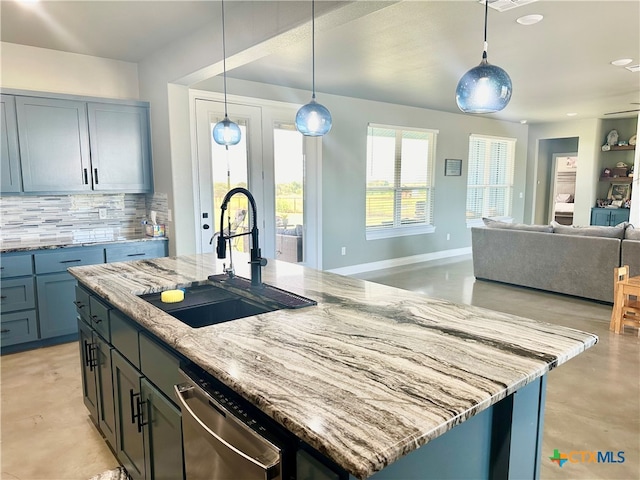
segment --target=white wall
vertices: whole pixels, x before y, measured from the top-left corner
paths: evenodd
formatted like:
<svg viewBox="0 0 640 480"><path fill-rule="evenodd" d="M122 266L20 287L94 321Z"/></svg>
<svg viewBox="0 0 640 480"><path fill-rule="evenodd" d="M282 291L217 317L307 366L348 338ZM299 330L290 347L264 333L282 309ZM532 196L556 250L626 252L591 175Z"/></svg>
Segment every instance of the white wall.
<svg viewBox="0 0 640 480"><path fill-rule="evenodd" d="M45 92L92 96L119 99L139 100L138 73L137 64L114 60L4 42L0 42L0 87Z"/></svg>

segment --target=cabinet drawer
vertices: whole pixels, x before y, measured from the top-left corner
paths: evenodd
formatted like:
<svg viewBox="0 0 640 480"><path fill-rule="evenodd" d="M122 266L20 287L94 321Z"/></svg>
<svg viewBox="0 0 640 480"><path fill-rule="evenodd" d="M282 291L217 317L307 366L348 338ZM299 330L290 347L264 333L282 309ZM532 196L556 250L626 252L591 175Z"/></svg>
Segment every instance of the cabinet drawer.
<svg viewBox="0 0 640 480"><path fill-rule="evenodd" d="M3 347L35 340L39 339L38 338L36 314L35 309L23 312L2 314L0 318L0 345Z"/></svg>
<svg viewBox="0 0 640 480"><path fill-rule="evenodd" d="M85 265L99 264L104 262L104 248L77 248L73 248L56 250L56 251L36 253L34 256L35 262L35 270L37 274L60 272L64 272L70 267Z"/></svg>
<svg viewBox="0 0 640 480"><path fill-rule="evenodd" d="M175 401L174 389L173 386L184 381L184 377L179 374L180 358L168 351L154 340L144 333L140 333L140 366L142 373L164 393L169 398Z"/></svg>
<svg viewBox="0 0 640 480"><path fill-rule="evenodd" d="M0 261L0 274L1 278L15 277L20 276L33 275L32 256L30 253L29 255L5 256L3 255Z"/></svg>
<svg viewBox="0 0 640 480"><path fill-rule="evenodd" d="M104 338L108 341L110 341L110 314L111 308L106 305L93 296L89 296L89 302L90 318L91 326Z"/></svg>
<svg viewBox="0 0 640 480"><path fill-rule="evenodd" d="M166 256L166 241L144 241L108 246L105 249L106 263L137 260L150 258L154 258Z"/></svg>
<svg viewBox="0 0 640 480"><path fill-rule="evenodd" d="M138 329L134 323L118 312L111 311L110 319L111 323L111 342L113 346L137 368L140 369L140 360L138 338Z"/></svg>
<svg viewBox="0 0 640 480"><path fill-rule="evenodd" d="M75 298L74 304L76 305L76 309L79 314L85 322L91 325L90 308L90 293L82 287L76 284L75 289Z"/></svg>
<svg viewBox="0 0 640 480"><path fill-rule="evenodd" d="M3 280L0 287L0 307L2 312L7 312L19 310L31 309L35 308L34 282L33 277L22 278Z"/></svg>

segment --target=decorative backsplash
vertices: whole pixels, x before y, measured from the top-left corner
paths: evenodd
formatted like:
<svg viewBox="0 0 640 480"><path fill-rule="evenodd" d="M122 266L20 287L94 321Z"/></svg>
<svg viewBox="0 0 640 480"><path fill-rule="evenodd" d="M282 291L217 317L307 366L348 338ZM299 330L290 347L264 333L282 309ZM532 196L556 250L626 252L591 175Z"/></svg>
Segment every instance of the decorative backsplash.
<svg viewBox="0 0 640 480"><path fill-rule="evenodd" d="M156 193L148 195L138 194L49 195L45 196L0 196L0 242L4 245L23 242L80 243L107 241L139 237L144 235L142 220L148 219L150 210L157 211L158 223L166 223L168 210L167 194ZM101 209L105 215L104 219L100 218Z"/></svg>

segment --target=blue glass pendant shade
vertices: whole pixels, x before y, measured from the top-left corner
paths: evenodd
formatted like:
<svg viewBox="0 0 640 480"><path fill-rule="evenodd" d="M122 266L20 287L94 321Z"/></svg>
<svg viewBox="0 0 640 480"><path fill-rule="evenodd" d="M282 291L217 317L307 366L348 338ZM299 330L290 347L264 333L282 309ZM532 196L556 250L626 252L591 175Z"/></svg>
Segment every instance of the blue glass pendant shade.
<svg viewBox="0 0 640 480"><path fill-rule="evenodd" d="M228 116L225 114L225 118L214 126L213 135L214 141L218 144L227 146L239 144L241 137L241 130L237 124L229 120Z"/></svg>
<svg viewBox="0 0 640 480"><path fill-rule="evenodd" d="M477 66L469 70L460 80L456 89L456 101L459 108L462 112L469 113L491 113L499 111L505 108L509 102L512 94L512 83L510 78L506 71L499 67L488 63L485 52L481 63Z"/></svg>
<svg viewBox="0 0 640 480"><path fill-rule="evenodd" d="M316 102L314 98L312 98L311 102L301 107L297 113L295 122L297 130L305 136L322 136L326 134L331 130L332 124L332 118L328 109L322 105Z"/></svg>

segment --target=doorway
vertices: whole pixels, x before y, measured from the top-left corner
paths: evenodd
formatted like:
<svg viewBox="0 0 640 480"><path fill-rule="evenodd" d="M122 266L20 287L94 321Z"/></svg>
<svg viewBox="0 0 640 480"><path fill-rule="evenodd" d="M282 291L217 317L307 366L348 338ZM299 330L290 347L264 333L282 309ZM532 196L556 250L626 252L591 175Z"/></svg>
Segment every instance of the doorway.
<svg viewBox="0 0 640 480"><path fill-rule="evenodd" d="M563 225L572 225L573 221L575 201L576 177L578 162L577 152L571 153L554 153L552 157L553 177L550 200L549 203L550 221L555 221Z"/></svg>

